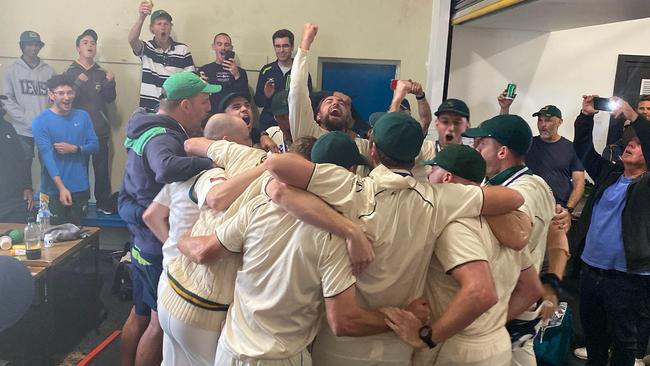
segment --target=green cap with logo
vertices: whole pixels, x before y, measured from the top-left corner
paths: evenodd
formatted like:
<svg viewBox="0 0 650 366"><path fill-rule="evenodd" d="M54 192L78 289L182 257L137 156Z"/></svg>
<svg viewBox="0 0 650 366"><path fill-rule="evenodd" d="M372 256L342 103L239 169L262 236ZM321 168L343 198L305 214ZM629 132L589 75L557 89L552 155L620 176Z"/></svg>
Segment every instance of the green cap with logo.
<svg viewBox="0 0 650 366"><path fill-rule="evenodd" d="M208 84L194 73L189 71L174 74L167 78L163 84L163 89L165 93L165 98L169 100L179 100L189 98L200 93L206 93L210 94L219 92L223 88L219 85Z"/></svg>
<svg viewBox="0 0 650 366"><path fill-rule="evenodd" d="M151 18L150 19L152 24L157 18L163 17L165 18L170 22L172 22L172 17L167 11L160 9L158 9L151 14Z"/></svg>
<svg viewBox="0 0 650 366"><path fill-rule="evenodd" d="M378 119L373 128L373 139L378 148L389 157L399 162L407 163L412 162L415 157L419 154L424 140L424 136L421 125L417 121L407 114L399 112L391 112L385 114Z"/></svg>
<svg viewBox="0 0 650 366"><path fill-rule="evenodd" d="M478 151L466 145L458 144L453 144L448 146L436 154L436 157L432 160L427 160L422 163L426 165L436 165L453 174L460 177L480 184L484 180L486 173L486 162Z"/></svg>
<svg viewBox="0 0 650 366"><path fill-rule="evenodd" d="M465 102L459 99L449 98L442 102L435 113L434 113L437 117L446 112L456 113L469 119L470 115L469 109Z"/></svg>
<svg viewBox="0 0 650 366"><path fill-rule="evenodd" d="M278 92L273 96L271 104L271 109L273 116L281 116L289 114L288 99L288 90L283 90Z"/></svg>
<svg viewBox="0 0 650 366"><path fill-rule="evenodd" d="M19 42L20 44L27 43L38 43L42 48L45 44L41 41L40 36L37 32L31 31L28 30L21 33Z"/></svg>
<svg viewBox="0 0 650 366"><path fill-rule="evenodd" d="M537 112L532 115L534 117L540 116L547 117L557 117L561 119L562 119L562 114L561 112L556 106L552 105L547 105L542 108Z"/></svg>
<svg viewBox="0 0 650 366"><path fill-rule="evenodd" d="M315 163L328 163L337 165L347 169L356 165L368 165L367 161L360 153L355 143L346 133L339 131L334 131L323 135L317 139L313 146L311 153L311 160Z"/></svg>
<svg viewBox="0 0 650 366"><path fill-rule="evenodd" d="M532 143L532 131L526 121L518 115L498 115L483 122L479 127L467 129L463 136L472 138L485 137L491 137L495 139L500 143L508 147L522 155L526 155Z"/></svg>

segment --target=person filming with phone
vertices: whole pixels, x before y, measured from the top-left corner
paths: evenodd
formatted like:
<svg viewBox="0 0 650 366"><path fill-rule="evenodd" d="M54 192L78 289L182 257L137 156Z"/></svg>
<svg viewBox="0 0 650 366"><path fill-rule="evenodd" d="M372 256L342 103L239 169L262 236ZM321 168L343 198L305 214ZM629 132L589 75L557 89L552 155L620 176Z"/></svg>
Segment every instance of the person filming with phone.
<svg viewBox="0 0 650 366"><path fill-rule="evenodd" d="M234 92L242 93L250 95L248 87L248 77L246 71L237 65L235 57L234 47L230 36L226 33L218 33L213 40L212 48L215 53L215 61L199 67L199 72L205 75L208 83L222 86L222 91L211 95L210 99L211 103L211 114L217 113L218 107L224 96Z"/></svg>
<svg viewBox="0 0 650 366"><path fill-rule="evenodd" d="M575 122L575 135L573 145L587 172L595 181L594 189L586 204L576 228L576 237L584 249L580 255L583 265L580 275L580 317L586 340L589 365L607 365L609 360L612 365L631 366L635 364L635 351L637 347L637 319L643 306L647 305L650 286L650 177L647 173L650 154L650 122L637 112L625 101L615 96L604 101L593 95L583 96L581 112ZM626 129L623 137L625 149L621 157L622 164L615 164L602 157L594 150L593 141L594 115L600 110L610 110L613 116L631 121L630 127Z"/></svg>

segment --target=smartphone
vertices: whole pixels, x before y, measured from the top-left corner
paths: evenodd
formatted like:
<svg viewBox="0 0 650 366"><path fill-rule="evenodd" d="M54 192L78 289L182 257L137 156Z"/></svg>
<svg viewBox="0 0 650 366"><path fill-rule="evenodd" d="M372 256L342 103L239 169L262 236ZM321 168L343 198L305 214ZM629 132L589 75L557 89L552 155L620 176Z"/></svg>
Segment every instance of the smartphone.
<svg viewBox="0 0 650 366"><path fill-rule="evenodd" d="M235 57L235 52L233 51L226 51L224 54L224 59L227 60L234 59Z"/></svg>
<svg viewBox="0 0 650 366"><path fill-rule="evenodd" d="M399 80L396 79L392 79L390 82L390 88L391 90L395 90L397 85L397 81Z"/></svg>
<svg viewBox="0 0 650 366"><path fill-rule="evenodd" d="M594 109L602 111L607 111L611 112L612 111L617 107L617 103L614 101L607 98L598 97L594 97L593 101L594 105Z"/></svg>

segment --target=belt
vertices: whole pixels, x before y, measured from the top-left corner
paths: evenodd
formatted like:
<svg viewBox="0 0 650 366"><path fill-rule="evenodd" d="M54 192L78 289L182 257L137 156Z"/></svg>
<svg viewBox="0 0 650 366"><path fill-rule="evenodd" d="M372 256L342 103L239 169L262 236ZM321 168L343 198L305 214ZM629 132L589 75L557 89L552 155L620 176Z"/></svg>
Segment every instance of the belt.
<svg viewBox="0 0 650 366"><path fill-rule="evenodd" d="M613 277L630 276L636 276L633 274L628 274L628 273L612 269L603 269L595 267L594 267L583 262L584 267L591 272L599 275L603 277Z"/></svg>

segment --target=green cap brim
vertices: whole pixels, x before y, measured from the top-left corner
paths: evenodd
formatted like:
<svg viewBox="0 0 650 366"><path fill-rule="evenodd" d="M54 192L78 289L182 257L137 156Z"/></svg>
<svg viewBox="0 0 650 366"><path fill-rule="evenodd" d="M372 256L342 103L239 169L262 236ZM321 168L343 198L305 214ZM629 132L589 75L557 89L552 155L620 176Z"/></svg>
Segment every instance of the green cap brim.
<svg viewBox="0 0 650 366"><path fill-rule="evenodd" d="M466 130L461 136L473 138L480 137L489 137L492 135L479 127L475 127L477 128L471 128Z"/></svg>
<svg viewBox="0 0 650 366"><path fill-rule="evenodd" d="M200 92L211 94L217 93L221 91L222 90L222 86L220 85L210 84L206 84L206 85L202 91Z"/></svg>

